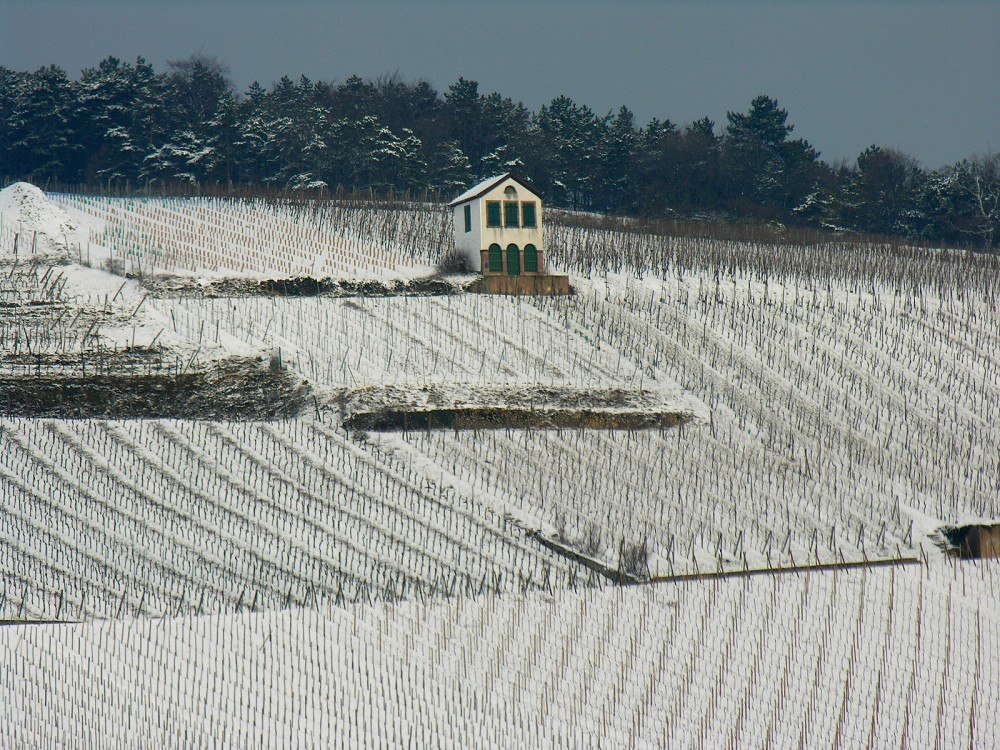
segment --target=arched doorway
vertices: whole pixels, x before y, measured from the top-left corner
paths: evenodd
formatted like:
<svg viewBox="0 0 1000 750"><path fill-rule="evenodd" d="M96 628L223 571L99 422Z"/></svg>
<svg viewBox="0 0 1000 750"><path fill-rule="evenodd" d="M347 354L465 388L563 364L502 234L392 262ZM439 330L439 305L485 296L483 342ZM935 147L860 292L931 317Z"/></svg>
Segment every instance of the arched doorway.
<svg viewBox="0 0 1000 750"><path fill-rule="evenodd" d="M516 276L521 274L520 252L518 246L512 243L507 246L507 272L509 276Z"/></svg>
<svg viewBox="0 0 1000 750"><path fill-rule="evenodd" d="M501 273L503 270L503 262L502 249L499 244L493 243L488 247L488 271L495 273Z"/></svg>
<svg viewBox="0 0 1000 750"><path fill-rule="evenodd" d="M538 255L537 248L532 244L527 244L524 248L524 271L527 273L538 273Z"/></svg>

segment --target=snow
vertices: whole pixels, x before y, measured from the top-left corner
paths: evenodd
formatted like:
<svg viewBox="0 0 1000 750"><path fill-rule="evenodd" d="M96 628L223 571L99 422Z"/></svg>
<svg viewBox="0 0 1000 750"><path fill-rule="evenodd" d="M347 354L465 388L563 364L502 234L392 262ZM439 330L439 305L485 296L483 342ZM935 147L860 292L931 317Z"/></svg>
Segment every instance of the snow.
<svg viewBox="0 0 1000 750"><path fill-rule="evenodd" d="M480 194L510 176L510 173L504 173L486 179L475 185L457 197L448 204L451 207L458 205Z"/></svg>
<svg viewBox="0 0 1000 750"><path fill-rule="evenodd" d="M75 625L0 627L0 687L6 695L0 741L7 746L92 745L147 747L269 746L628 747L992 747L1000 733L1000 684L993 677L1000 633L998 613L980 608L975 596L997 590L997 568L941 565L733 580L497 597L460 597L394 604L363 604L209 616L109 621Z"/></svg>
<svg viewBox="0 0 1000 750"><path fill-rule="evenodd" d="M836 281L817 285L808 279L694 272L573 278L578 293L570 298L508 298L485 295L375 299L357 298L143 299L140 285L95 270L67 267L67 290L92 305L117 294L124 321L104 325L97 335L112 346L156 340L186 357L266 356L272 352L315 386L318 406L350 395L361 408L490 406L505 403L530 407L588 400L594 393L648 394L628 408L674 408L695 414L697 420L673 432L597 433L578 430L479 430L371 436L363 451L391 453L468 498L583 551L616 568L622 545L646 545L649 574L667 576L698 572L919 557L926 528L910 522L909 507L941 524L1000 515L995 482L998 456L987 448L997 442L1000 335L990 323L990 302L975 294L954 297L926 291L918 297L893 285ZM100 199L92 202L124 222L162 215L178 228L200 216L242 222L235 206L168 200L145 207ZM433 222L413 224L405 241L415 248L435 230ZM282 491L262 480L253 493L280 504ZM410 220L404 211L378 219L388 226ZM213 467L206 476L228 481Z"/></svg>
<svg viewBox="0 0 1000 750"><path fill-rule="evenodd" d="M47 199L42 190L28 183L18 182L0 190L0 258L14 256L14 236L17 235L17 256L23 258L35 255L43 255L52 259L70 257L79 242L79 226L68 218L66 213Z"/></svg>
<svg viewBox="0 0 1000 750"><path fill-rule="evenodd" d="M52 197L87 228L90 251L95 261L113 262L124 272L149 275L162 274L208 279L233 278L263 279L305 276L316 278L368 280L386 283L432 275L441 250L414 235L413 228L429 221L440 223L426 211L414 210L407 216L350 209L331 204L301 205L289 202L259 200L233 201L205 198L171 199L107 198L61 194Z"/></svg>
<svg viewBox="0 0 1000 750"><path fill-rule="evenodd" d="M74 355L101 353L105 355L127 349L147 349L155 343L161 356L186 361L196 354L201 365L229 357L263 357L268 350L251 345L227 332L219 331L206 336L203 330L194 332L189 336L177 331L169 310L158 309L150 300L138 280L126 278L101 269L81 265L61 256L59 266L49 268L35 264L14 265L3 272L9 285L16 279L22 287L18 295L9 301L0 322L0 337L5 332L21 337L9 353L19 355L44 356L58 362ZM21 366L16 358L0 360L0 374L12 365ZM67 376L74 367L66 365L63 374Z"/></svg>
<svg viewBox="0 0 1000 750"><path fill-rule="evenodd" d="M230 423L159 420L112 421L0 419L5 450L0 455L0 492L7 509L0 531L20 567L4 575L10 594L0 602L0 620L22 613L38 620L72 613L72 617L111 617L123 607L128 614L167 615L196 603L207 612L228 610L244 598L273 609L291 600L328 600L369 587L380 595L390 586L399 591L429 590L455 580L513 591L524 581L565 581L570 566L503 520L492 498L456 488L394 456L355 443L335 424L309 419L270 423Z"/></svg>
<svg viewBox="0 0 1000 750"><path fill-rule="evenodd" d="M989 281L952 288L929 261L920 284L869 274L776 273L743 268L733 247L670 238L669 250L698 260L640 272L574 277L570 298L145 299L140 282L77 263L10 270L0 291L29 313L52 287L71 315L32 322L30 345L67 346L72 311L106 314L96 335L110 347L159 338L170 350L208 357L280 351L283 363L314 383L320 408L293 420L261 422L0 419L0 618L85 622L0 629L0 745L351 745L730 747L992 747L1000 733L1000 689L994 662L1000 642L1000 562L954 563L929 541L942 524L1000 516L1000 331ZM57 197L94 246L144 269L255 273L332 269L347 275L410 273L433 257L449 233L438 212L349 207L309 216L280 204ZM573 401L616 390L633 395L629 405L687 408L699 418L680 429L642 431L490 430L350 434L321 400L347 394L362 406L530 404L543 392ZM649 574L706 577L677 583L601 589L606 579L540 543L535 532L615 571L626 549L645 544ZM886 567L781 574L781 568L875 561ZM0 334L9 343L25 326L4 306ZM27 190L35 215L49 211Z"/></svg>

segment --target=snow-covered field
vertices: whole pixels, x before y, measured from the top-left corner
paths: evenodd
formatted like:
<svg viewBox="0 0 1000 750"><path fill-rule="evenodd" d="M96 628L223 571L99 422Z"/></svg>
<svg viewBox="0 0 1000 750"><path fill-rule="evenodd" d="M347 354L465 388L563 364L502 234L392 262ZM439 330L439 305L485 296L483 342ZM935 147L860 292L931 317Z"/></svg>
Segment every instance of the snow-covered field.
<svg viewBox="0 0 1000 750"><path fill-rule="evenodd" d="M821 287L814 284L705 279L693 273L666 279L623 277L578 282L579 294L571 299L498 298L485 296L365 299L159 300L170 305L179 330L192 337L200 327L225 330L262 348L278 348L313 383L357 388L377 384L450 384L457 392L480 385L624 385L684 391L708 407L709 423L672 432L612 433L581 431L446 431L371 438L388 450L414 454L487 495L501 488L572 540L597 539L603 556L614 555L621 544L650 546L653 574L810 561L858 560L915 554L912 524L922 513L950 523L997 516L1000 493L1000 332L991 299Z"/></svg>
<svg viewBox="0 0 1000 750"><path fill-rule="evenodd" d="M775 248L549 225L545 243L578 292L570 297L146 298L142 285L99 269L225 275L407 279L428 270L447 250L447 214L429 207L314 206L245 201L54 197L59 209L22 188L39 226L73 227L59 249L68 265L31 264L6 229L27 221L5 197L0 300L57 297L24 339L9 307L0 310L5 356L14 341L86 349L97 335L72 318L72 305L109 310L96 329L112 352L132 336L184 358L279 353L281 363L315 387L316 408L292 420L261 422L0 419L0 619L85 622L0 627L0 689L14 698L0 707L0 745L343 745L752 747L994 747L1000 735L998 562L953 563L929 539L939 525L1000 517L1000 329L993 259L953 253L876 257L873 249ZM357 434L345 430L324 400L343 390L388 387L446 394L449 403L492 389L642 389L682 400L700 417L680 429L635 431L492 429ZM607 572L692 579L615 589Z"/></svg>
<svg viewBox="0 0 1000 750"><path fill-rule="evenodd" d="M567 583L571 566L510 523L491 497L452 488L433 473L358 444L335 425L307 418L266 423L222 423L203 421L3 420L0 427L5 449L0 457L0 483L5 503L0 554L6 592L0 618L81 619L129 614L157 615L281 607L316 600L410 597L435 590L511 591Z"/></svg>
<svg viewBox="0 0 1000 750"><path fill-rule="evenodd" d="M0 688L7 698L0 712L0 737L13 746L192 747L672 747L993 748L1000 737L1000 683L995 676L1000 634L996 565L941 563L934 567L767 576L640 587L507 596L436 598L405 603L312 608L218 616L106 621L79 625L6 627L0 630Z"/></svg>
<svg viewBox="0 0 1000 750"><path fill-rule="evenodd" d="M202 275L297 276L348 278L405 278L431 271L434 260L426 246L416 245L416 239L437 232L439 241L450 229L441 217L418 210L374 211L354 210L327 204L300 204L250 200L200 199L135 199L61 195L56 197L61 208L88 230L85 246L77 253L80 260L99 247L101 255L118 259L125 270L149 273L168 271Z"/></svg>

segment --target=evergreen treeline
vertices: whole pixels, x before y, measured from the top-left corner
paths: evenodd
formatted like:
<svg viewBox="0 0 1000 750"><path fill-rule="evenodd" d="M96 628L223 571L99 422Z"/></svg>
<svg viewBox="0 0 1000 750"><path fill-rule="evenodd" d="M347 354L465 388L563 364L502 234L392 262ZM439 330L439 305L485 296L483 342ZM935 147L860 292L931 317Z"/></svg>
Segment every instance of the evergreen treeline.
<svg viewBox="0 0 1000 750"><path fill-rule="evenodd" d="M530 177L552 205L610 213L764 221L837 228L987 248L994 246L1000 221L1000 155L970 158L943 169L925 172L912 157L877 145L865 150L853 164L827 164L807 141L793 137L786 111L767 95L754 98L746 112L729 112L724 128L705 118L683 126L657 118L641 127L627 108L601 115L563 95L534 112L502 94L481 94L476 82L460 78L441 95L426 82L407 83L392 75L372 81L353 76L338 84L283 78L268 89L255 83L238 95L224 67L212 57L193 56L159 72L141 58L132 65L110 57L73 80L55 65L25 73L0 67L0 174L39 182L132 185L181 182L261 185L284 189L332 188L456 192L486 176L513 169Z"/></svg>

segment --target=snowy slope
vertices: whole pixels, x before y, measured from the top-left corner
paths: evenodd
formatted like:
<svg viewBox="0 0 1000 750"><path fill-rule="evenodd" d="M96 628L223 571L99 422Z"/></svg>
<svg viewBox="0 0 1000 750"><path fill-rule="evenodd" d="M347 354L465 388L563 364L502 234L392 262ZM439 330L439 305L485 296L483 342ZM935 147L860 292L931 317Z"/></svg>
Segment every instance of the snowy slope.
<svg viewBox="0 0 1000 750"><path fill-rule="evenodd" d="M483 387L573 386L659 388L690 394L707 407L708 422L668 434L619 435L570 431L554 434L534 431L436 432L372 438L385 449L422 460L488 496L501 486L520 497L521 508L577 542L592 539L604 557L616 557L621 544L649 546L652 574L891 557L916 555L923 536L913 534L907 507L951 523L1000 515L1000 457L992 448L1000 439L1000 326L989 295L923 292L917 295L891 287L792 279L761 282L741 273L722 278L682 272L664 279L621 276L575 281L580 293L569 299L513 299L479 296L408 299L163 300L180 330L191 336L207 321L263 348L280 348L287 362L320 386L360 388L390 384L454 389L456 399Z"/></svg>
<svg viewBox="0 0 1000 750"><path fill-rule="evenodd" d="M925 571L922 566L799 576L793 575L500 598L494 596L207 617L101 622L75 626L0 627L0 689L9 697L0 710L0 744L21 746L240 747L674 747L993 748L1000 735L1000 687L994 668L1000 642L996 565L955 568L941 561ZM981 608L979 596L992 596L993 609Z"/></svg>
<svg viewBox="0 0 1000 750"><path fill-rule="evenodd" d="M18 182L0 190L0 258L15 257L23 259L42 256L52 259L75 257L80 242L79 225L70 220L65 211L49 201L40 189L28 183Z"/></svg>
<svg viewBox="0 0 1000 750"><path fill-rule="evenodd" d="M94 251L118 260L124 270L149 274L162 273L207 276L242 276L254 278L307 276L392 281L433 274L445 228L440 220L423 212L355 210L334 205L304 205L292 202L257 200L103 198L58 194L51 197L88 229L88 239ZM435 236L425 241L423 234L430 229Z"/></svg>
<svg viewBox="0 0 1000 750"><path fill-rule="evenodd" d="M1000 329L988 291L920 290L828 279L760 277L734 271L709 275L676 269L663 277L621 275L574 281L580 293L571 298L507 298L478 295L368 299L150 299L143 307L170 337L209 349L275 352L319 389L432 386L455 402L485 388L639 388L686 394L704 406L705 421L672 432L614 433L516 430L418 433L374 436L353 446L344 470L349 477L382 458L413 467L436 486L448 488L617 569L625 553L643 552L635 566L652 576L920 556L927 534L913 527L914 512L943 523L1000 516L1000 457L993 448L1000 440ZM174 506L173 493L200 498L204 481L242 498L225 463L198 458L199 440L219 440L198 428L184 450L174 455L161 432L128 428L102 455L77 451L67 439L39 442L42 466L74 465L87 479L67 488L66 511L46 520L57 539L91 494L107 492L100 466L129 461L121 476L160 476L164 451L173 456L175 479L152 482L137 499L143 514ZM281 451L328 450L328 442L307 417L286 443L276 443L255 429L234 440L234 456L261 467L250 483L250 496L269 505L324 492L325 478L287 477ZM6 465L0 483L59 486L50 467L38 472L30 461ZM298 573L294 547L282 545L277 564L282 576L309 582L314 573ZM346 552L342 568L377 586L383 581L361 557ZM210 568L195 567L180 577L183 588L199 592L211 583ZM82 422L72 430L85 443L106 445L105 426ZM149 602L180 602L184 597L150 578ZM79 595L93 583L67 572L55 578ZM51 616L59 597L45 593L35 616ZM229 584L207 601L238 601L237 584ZM10 422L10 435L39 433L30 423ZM106 591L123 591L116 570L108 566ZM255 441L276 445L274 454L255 459ZM142 299L136 282L128 282L129 307ZM138 325L140 340L152 339L160 329ZM198 205L175 201L172 210L183 216ZM213 510L198 501L191 511L196 518ZM402 579L422 569L402 562ZM110 282L92 280L97 299ZM187 524L173 509L163 517ZM128 323L118 329L125 338L134 333Z"/></svg>
<svg viewBox="0 0 1000 750"><path fill-rule="evenodd" d="M156 325L180 347L281 353L282 362L313 382L320 397L348 388L423 389L449 405L481 392L643 388L687 398L705 418L681 429L637 432L514 429L351 434L328 409L278 423L0 419L0 619L85 620L78 624L0 628L0 745L297 746L994 747L1000 732L1000 686L994 670L1000 636L998 562L954 564L927 541L939 524L1000 516L1000 330L992 260L957 255L839 256L837 249L783 249L615 234L551 227L561 262L581 271L570 298L148 299L136 317L143 289L124 279L106 342L150 341ZM59 197L98 245L133 269L255 274L406 275L437 256L450 229L437 212L364 206L321 209L221 201L149 201ZM119 277L79 267L17 268L0 282L2 300L43 296L56 277L65 297L96 308L119 291ZM66 346L75 327L43 321L26 330L4 307L0 337ZM614 590L585 564L642 575L697 578ZM875 561L893 566L777 575L774 569ZM601 263L633 273L592 274Z"/></svg>
<svg viewBox="0 0 1000 750"><path fill-rule="evenodd" d="M443 485L409 465L364 450L335 425L312 419L267 423L229 423L156 420L122 421L0 420L0 493L5 509L0 525L1 619L77 619L128 614L165 615L191 611L219 612L243 605L269 609L298 602L367 596L411 597L449 588L501 591L537 588L547 581L564 586L576 567L543 547L506 519L493 499Z"/></svg>

